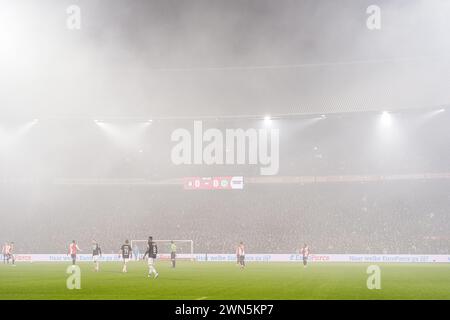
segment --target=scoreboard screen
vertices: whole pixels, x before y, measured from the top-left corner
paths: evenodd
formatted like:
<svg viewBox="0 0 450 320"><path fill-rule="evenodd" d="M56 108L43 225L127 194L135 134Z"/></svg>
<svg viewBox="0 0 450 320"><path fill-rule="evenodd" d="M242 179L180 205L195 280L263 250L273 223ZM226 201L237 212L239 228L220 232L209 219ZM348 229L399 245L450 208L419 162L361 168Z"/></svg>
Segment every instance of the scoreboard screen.
<svg viewBox="0 0 450 320"><path fill-rule="evenodd" d="M188 177L184 178L184 189L187 190L236 190L243 189L244 185L244 180L242 176L226 176L222 177Z"/></svg>

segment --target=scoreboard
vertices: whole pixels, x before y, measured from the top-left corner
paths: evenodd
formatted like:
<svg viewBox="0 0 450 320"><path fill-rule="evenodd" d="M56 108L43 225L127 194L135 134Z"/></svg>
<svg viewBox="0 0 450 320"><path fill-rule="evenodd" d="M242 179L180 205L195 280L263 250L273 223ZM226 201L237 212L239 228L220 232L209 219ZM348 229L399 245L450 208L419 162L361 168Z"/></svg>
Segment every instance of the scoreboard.
<svg viewBox="0 0 450 320"><path fill-rule="evenodd" d="M242 190L244 186L244 180L242 176L224 176L222 177L188 177L184 178L184 189L187 190Z"/></svg>

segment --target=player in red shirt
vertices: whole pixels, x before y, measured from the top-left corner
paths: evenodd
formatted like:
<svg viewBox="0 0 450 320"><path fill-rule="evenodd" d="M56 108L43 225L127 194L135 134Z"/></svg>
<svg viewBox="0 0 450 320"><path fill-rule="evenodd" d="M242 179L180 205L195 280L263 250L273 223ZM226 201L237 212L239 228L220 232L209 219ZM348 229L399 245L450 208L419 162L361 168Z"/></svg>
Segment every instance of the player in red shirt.
<svg viewBox="0 0 450 320"><path fill-rule="evenodd" d="M14 247L14 242L11 242L7 247L6 254L7 252L7 260L8 264L10 259L12 262L12 266L15 266L15 262Z"/></svg>
<svg viewBox="0 0 450 320"><path fill-rule="evenodd" d="M11 243L6 242L6 243L2 249L2 251L4 259L4 263L9 264L9 262L12 258L12 262L14 266L14 260L13 249L13 245L12 241Z"/></svg>
<svg viewBox="0 0 450 320"><path fill-rule="evenodd" d="M303 247L301 248L300 252L302 255L304 268L308 267L307 266L307 262L309 257L310 251L308 245L305 243Z"/></svg>
<svg viewBox="0 0 450 320"><path fill-rule="evenodd" d="M3 262L5 265L7 262L7 249L9 245L8 242L4 242L6 243L2 246L2 250Z"/></svg>
<svg viewBox="0 0 450 320"><path fill-rule="evenodd" d="M82 251L77 245L75 240L73 240L71 244L69 246L69 253L72 259L72 264L75 265L76 263L76 261L77 253Z"/></svg>

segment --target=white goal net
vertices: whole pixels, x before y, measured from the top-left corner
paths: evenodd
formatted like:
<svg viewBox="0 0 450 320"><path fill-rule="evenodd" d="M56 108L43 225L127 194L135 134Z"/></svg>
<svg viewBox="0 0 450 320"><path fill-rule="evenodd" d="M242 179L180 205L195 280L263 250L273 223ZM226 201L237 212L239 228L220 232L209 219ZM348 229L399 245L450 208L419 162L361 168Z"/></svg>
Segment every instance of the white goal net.
<svg viewBox="0 0 450 320"><path fill-rule="evenodd" d="M176 247L177 259L184 260L194 260L194 245L193 240L156 240L152 240L157 244L158 250L158 258L163 260L170 259L171 249L171 245L172 241ZM133 251L133 255L138 255L140 259L144 254L147 249L148 245L148 240L131 240L131 244Z"/></svg>

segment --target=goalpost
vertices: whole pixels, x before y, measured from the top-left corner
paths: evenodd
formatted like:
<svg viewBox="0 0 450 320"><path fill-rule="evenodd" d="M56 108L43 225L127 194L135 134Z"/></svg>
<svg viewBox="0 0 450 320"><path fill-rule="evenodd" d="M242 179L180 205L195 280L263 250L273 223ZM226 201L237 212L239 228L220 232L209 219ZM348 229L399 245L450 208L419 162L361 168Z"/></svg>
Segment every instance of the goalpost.
<svg viewBox="0 0 450 320"><path fill-rule="evenodd" d="M173 241L177 248L177 253L178 259L186 259L192 261L194 260L194 244L193 240L153 240L157 244L158 248L158 255L164 259L170 259L171 248L170 246L172 241ZM137 247L140 257L144 254L147 249L148 240L131 240L131 245L134 255Z"/></svg>

